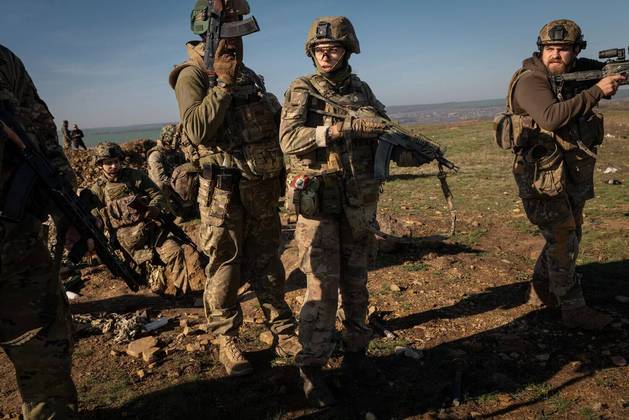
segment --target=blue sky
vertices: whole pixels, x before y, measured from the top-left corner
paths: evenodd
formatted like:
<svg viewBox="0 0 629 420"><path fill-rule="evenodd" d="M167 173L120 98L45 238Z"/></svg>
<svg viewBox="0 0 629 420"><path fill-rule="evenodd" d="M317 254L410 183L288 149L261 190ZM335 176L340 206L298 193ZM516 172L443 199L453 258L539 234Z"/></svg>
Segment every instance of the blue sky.
<svg viewBox="0 0 629 420"><path fill-rule="evenodd" d="M352 57L351 63L356 73L370 85L382 102L389 105L420 104L485 99L502 97L511 74L534 49L538 30L547 21L562 17L574 19L583 29L589 47L581 55L594 58L599 49L626 47L629 41L626 18L629 14L629 2L612 0L596 4L584 0L554 1L391 0L384 1L358 0L250 0L252 11L263 30L245 39L245 62L266 78L268 89L281 97L292 79L312 71L312 63L304 56L303 46L308 26L317 15L346 15L353 21L363 52ZM167 76L173 65L185 59L185 42L195 38L189 30L189 14L195 0L28 0L2 0L0 19L0 42L21 57L58 123L65 118L84 127L120 126L177 120L178 113L174 95L167 83Z"/></svg>

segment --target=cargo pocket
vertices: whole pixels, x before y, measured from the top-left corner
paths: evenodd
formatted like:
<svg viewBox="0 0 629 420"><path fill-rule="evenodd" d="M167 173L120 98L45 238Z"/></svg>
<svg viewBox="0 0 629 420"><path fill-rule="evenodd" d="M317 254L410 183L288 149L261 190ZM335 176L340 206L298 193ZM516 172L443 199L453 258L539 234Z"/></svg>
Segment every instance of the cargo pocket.
<svg viewBox="0 0 629 420"><path fill-rule="evenodd" d="M212 226L222 226L229 211L233 195L232 191L214 188L209 206L205 208L201 211L201 217L203 222Z"/></svg>

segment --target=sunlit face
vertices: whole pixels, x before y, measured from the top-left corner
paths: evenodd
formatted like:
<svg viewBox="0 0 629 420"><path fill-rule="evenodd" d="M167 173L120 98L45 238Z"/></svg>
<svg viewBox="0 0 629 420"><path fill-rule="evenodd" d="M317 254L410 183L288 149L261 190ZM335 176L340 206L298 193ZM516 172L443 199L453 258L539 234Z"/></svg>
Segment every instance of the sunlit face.
<svg viewBox="0 0 629 420"><path fill-rule="evenodd" d="M121 168L121 163L119 158L112 158L104 160L101 164L102 168L106 175L108 177L112 178L117 176Z"/></svg>
<svg viewBox="0 0 629 420"><path fill-rule="evenodd" d="M575 49L573 45L545 45L542 50L541 55L542 62L551 74L562 74L567 72L574 61L578 53Z"/></svg>
<svg viewBox="0 0 629 420"><path fill-rule="evenodd" d="M341 45L333 43L322 43L317 45L313 48L314 56L318 64L322 71L327 73L334 70L339 62L344 56L346 51Z"/></svg>

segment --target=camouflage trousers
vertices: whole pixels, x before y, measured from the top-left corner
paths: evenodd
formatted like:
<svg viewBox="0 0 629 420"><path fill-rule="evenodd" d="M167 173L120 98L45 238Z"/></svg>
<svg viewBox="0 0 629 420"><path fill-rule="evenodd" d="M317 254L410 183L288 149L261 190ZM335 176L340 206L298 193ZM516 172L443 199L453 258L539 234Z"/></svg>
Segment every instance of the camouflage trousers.
<svg viewBox="0 0 629 420"><path fill-rule="evenodd" d="M241 180L238 187L231 191L212 187L203 177L200 182L199 201L201 218L200 237L203 250L210 259L206 269L208 281L205 288L204 301L210 330L215 334L236 335L243 321L242 311L238 300L238 289L248 281L255 292L271 332L276 336L295 333L295 322L292 312L285 300L285 272L279 257L279 248L281 229L278 211L278 204L280 187L278 178L260 181Z"/></svg>
<svg viewBox="0 0 629 420"><path fill-rule="evenodd" d="M584 200L577 200L567 194L563 194L551 200L530 199L523 199L524 209L530 221L539 227L540 231L546 242L537 260L534 271L532 285L535 291L544 303L553 305L559 303L563 309L575 309L585 305L581 286L576 275L576 264L582 232Z"/></svg>
<svg viewBox="0 0 629 420"><path fill-rule="evenodd" d="M358 234L352 231L346 213L339 215L322 215L310 218L300 215L297 222L296 237L299 248L300 267L307 279L307 291L300 314L299 337L303 349L296 357L297 364L301 366L323 366L334 349L334 338L339 295L340 290L342 308L344 313L343 328L343 340L346 351L360 351L366 349L371 338L371 331L366 324L369 296L367 286L367 268L370 244L368 230Z"/></svg>
<svg viewBox="0 0 629 420"><path fill-rule="evenodd" d="M171 296L183 295L190 292L199 291L203 290L206 282L206 277L204 269L208 259L203 255L198 253L193 247L187 244L183 244L171 238L169 238L157 247L157 252L164 265L163 270L164 294Z"/></svg>
<svg viewBox="0 0 629 420"><path fill-rule="evenodd" d="M28 214L22 224L0 222L0 344L15 368L18 387L23 403L24 419L71 418L77 413L77 395L71 376L71 322L66 298L54 269L50 255L43 238L41 223Z"/></svg>

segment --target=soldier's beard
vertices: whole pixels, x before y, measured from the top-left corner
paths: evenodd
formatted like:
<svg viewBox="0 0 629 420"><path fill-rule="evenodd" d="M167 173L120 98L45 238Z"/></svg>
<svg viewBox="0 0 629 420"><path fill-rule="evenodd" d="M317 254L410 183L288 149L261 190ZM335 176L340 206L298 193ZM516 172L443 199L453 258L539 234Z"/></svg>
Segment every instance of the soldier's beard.
<svg viewBox="0 0 629 420"><path fill-rule="evenodd" d="M547 66L547 68L550 74L557 75L566 73L568 69L568 65L567 65L562 61L551 61Z"/></svg>

